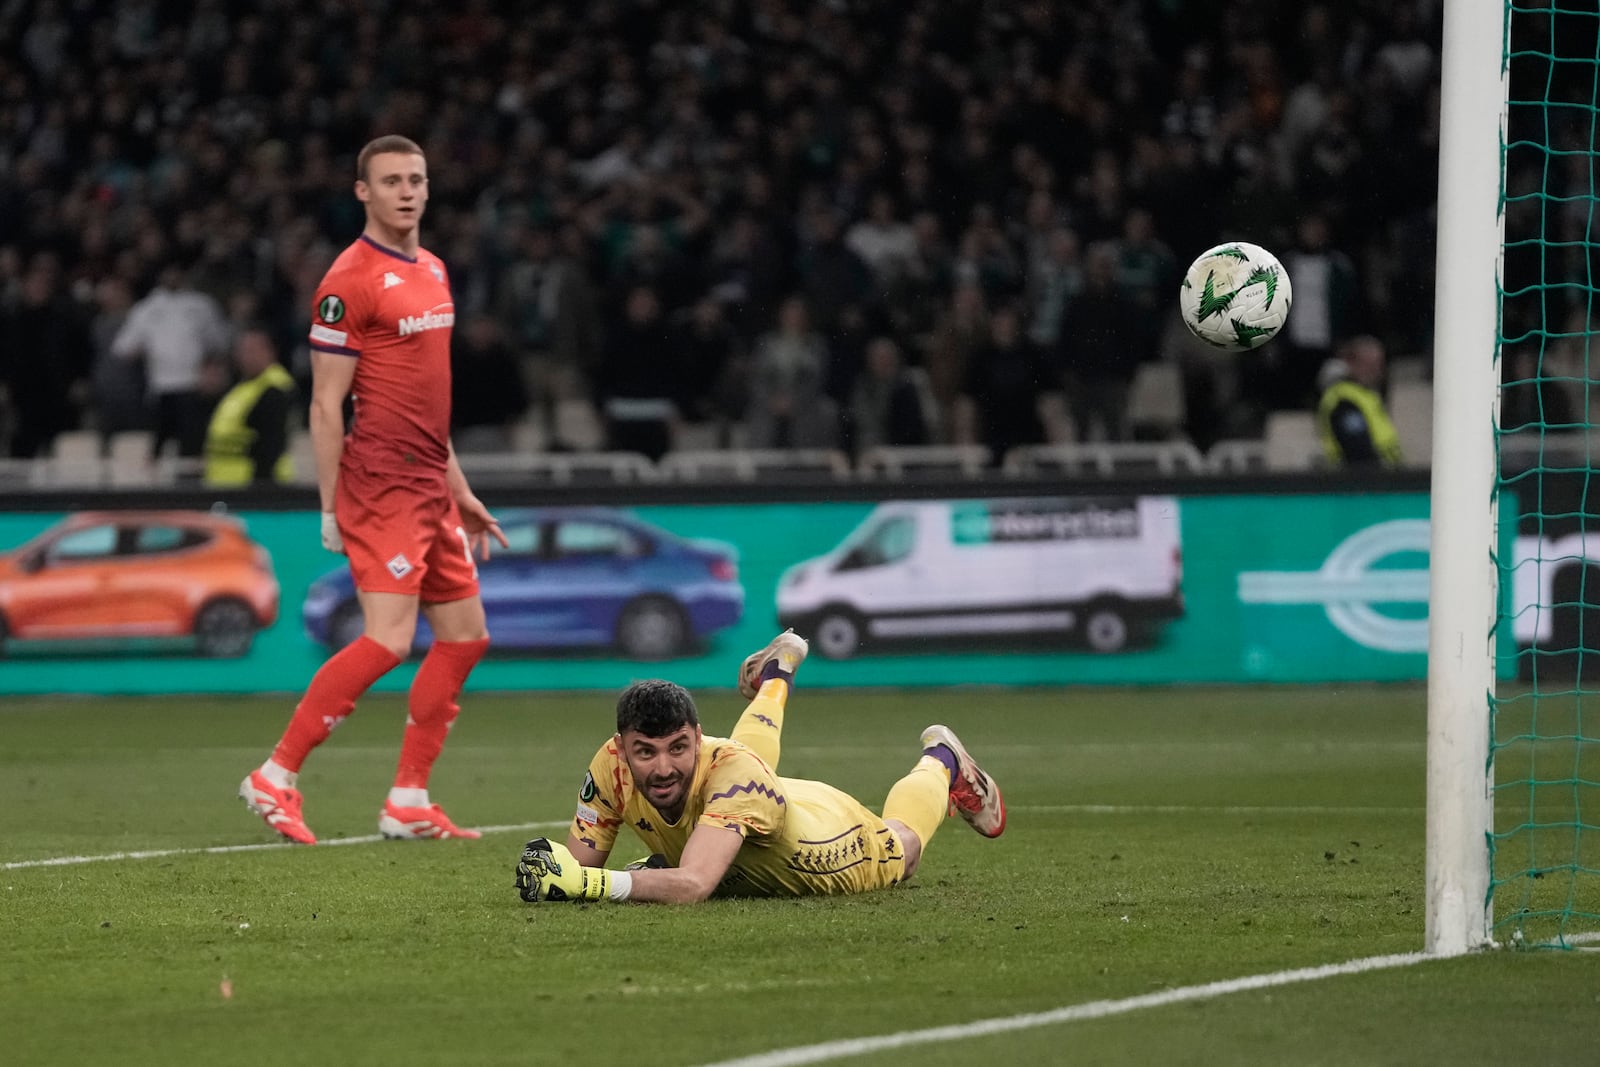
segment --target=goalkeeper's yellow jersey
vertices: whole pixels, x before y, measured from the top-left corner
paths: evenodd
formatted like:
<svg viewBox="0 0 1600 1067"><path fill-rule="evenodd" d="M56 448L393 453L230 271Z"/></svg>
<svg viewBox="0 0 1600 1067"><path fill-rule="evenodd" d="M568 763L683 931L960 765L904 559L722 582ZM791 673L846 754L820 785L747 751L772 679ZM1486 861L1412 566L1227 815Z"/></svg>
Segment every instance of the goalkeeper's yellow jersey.
<svg viewBox="0 0 1600 1067"><path fill-rule="evenodd" d="M571 835L598 851L610 854L622 825L629 825L650 851L663 854L672 866L678 865L690 833L701 824L722 827L741 833L743 842L716 896L789 896L854 893L895 885L904 875L903 851L898 837L880 818L849 795L822 782L778 777L754 752L738 741L705 735L684 810L676 824L668 821L637 789L614 736L596 753L581 787Z"/></svg>

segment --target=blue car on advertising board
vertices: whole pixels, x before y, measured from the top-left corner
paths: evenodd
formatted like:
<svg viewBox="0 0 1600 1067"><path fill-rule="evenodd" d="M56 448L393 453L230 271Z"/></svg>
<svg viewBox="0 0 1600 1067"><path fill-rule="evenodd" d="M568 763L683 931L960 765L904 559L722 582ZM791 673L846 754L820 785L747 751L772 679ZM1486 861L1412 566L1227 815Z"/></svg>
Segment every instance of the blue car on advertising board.
<svg viewBox="0 0 1600 1067"><path fill-rule="evenodd" d="M745 595L738 576L738 548L727 543L681 537L614 508L551 508L508 511L499 515L510 549L494 545L491 560L479 562L480 588L495 649L613 648L633 660L655 660L691 649L711 635L740 621ZM362 634L362 617L349 567L341 567L320 577L309 586L302 610L305 631L312 641L337 650ZM414 646L425 649L433 639L425 619L420 619Z"/></svg>

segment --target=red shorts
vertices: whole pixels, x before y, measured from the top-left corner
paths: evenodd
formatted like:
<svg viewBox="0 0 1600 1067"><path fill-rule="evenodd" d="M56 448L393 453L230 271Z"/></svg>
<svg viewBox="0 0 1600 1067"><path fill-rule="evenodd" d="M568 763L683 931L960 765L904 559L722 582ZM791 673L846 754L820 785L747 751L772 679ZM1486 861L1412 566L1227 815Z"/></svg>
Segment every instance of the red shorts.
<svg viewBox="0 0 1600 1067"><path fill-rule="evenodd" d="M335 513L356 587L363 592L399 593L417 596L424 602L448 602L479 594L477 567L456 504L441 481L430 479L407 483L392 475L378 475L358 467L341 467L336 492Z"/></svg>

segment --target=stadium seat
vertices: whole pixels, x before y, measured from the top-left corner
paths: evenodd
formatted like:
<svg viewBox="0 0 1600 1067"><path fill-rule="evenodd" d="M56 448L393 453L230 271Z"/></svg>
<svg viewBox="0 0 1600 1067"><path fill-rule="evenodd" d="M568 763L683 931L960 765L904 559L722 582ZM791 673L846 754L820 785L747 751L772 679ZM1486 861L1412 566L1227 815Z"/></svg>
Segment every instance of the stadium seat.
<svg viewBox="0 0 1600 1067"><path fill-rule="evenodd" d="M151 459L151 449L154 442L154 434L148 431L125 431L114 434L109 440L107 470L109 485L119 488L136 488L152 486L155 482L155 471Z"/></svg>
<svg viewBox="0 0 1600 1067"><path fill-rule="evenodd" d="M315 462L315 453L310 434L308 430L296 430L291 432L288 447L289 454L294 468L293 484L313 486L317 484L317 478Z"/></svg>
<svg viewBox="0 0 1600 1067"><path fill-rule="evenodd" d="M148 463L151 458L155 437L153 432L146 430L130 430L116 433L111 436L107 445L107 453L114 462L139 460Z"/></svg>
<svg viewBox="0 0 1600 1067"><path fill-rule="evenodd" d="M706 421L704 422L681 422L676 425L673 435L673 448L687 452L711 451L719 448L725 435L725 427L719 421Z"/></svg>
<svg viewBox="0 0 1600 1067"><path fill-rule="evenodd" d="M1263 472L1268 469L1267 444L1261 439L1227 439L1216 442L1206 453L1206 460L1213 473L1224 474L1250 474Z"/></svg>
<svg viewBox="0 0 1600 1067"><path fill-rule="evenodd" d="M43 463L37 463L33 460L0 458L0 492L21 492L42 487L39 483L46 468Z"/></svg>
<svg viewBox="0 0 1600 1067"><path fill-rule="evenodd" d="M688 482L724 480L751 482L769 474L809 476L821 480L845 480L852 474L848 458L840 451L828 449L713 449L709 450L675 450L662 457L659 467L662 476L672 480Z"/></svg>
<svg viewBox="0 0 1600 1067"><path fill-rule="evenodd" d="M600 416L591 402L581 397L568 397L557 401L550 437L556 444L565 448L581 451L593 451L605 447L605 428Z"/></svg>
<svg viewBox="0 0 1600 1067"><path fill-rule="evenodd" d="M204 483L204 459L197 457L182 457L166 452L156 460L154 467L154 483L158 486L173 486L182 487L199 486Z"/></svg>
<svg viewBox="0 0 1600 1067"><path fill-rule="evenodd" d="M1002 463L1002 472L1013 477L1066 476L1092 477L1203 474L1209 470L1205 458L1187 439L1161 442L1104 442L1027 446L1019 446L1008 451Z"/></svg>
<svg viewBox="0 0 1600 1067"><path fill-rule="evenodd" d="M654 480L658 473L648 457L632 452L603 452L522 453L503 452L459 455L459 462L474 486L583 485L591 486L640 483Z"/></svg>
<svg viewBox="0 0 1600 1067"><path fill-rule="evenodd" d="M1077 432L1076 423L1071 414L1063 393L1058 390L1045 390L1040 395L1040 414L1045 428L1046 440L1050 442L1072 442L1077 440Z"/></svg>
<svg viewBox="0 0 1600 1067"><path fill-rule="evenodd" d="M61 432L52 440L50 454L52 458L60 460L98 460L101 455L100 435L96 431L86 430Z"/></svg>
<svg viewBox="0 0 1600 1067"><path fill-rule="evenodd" d="M1425 355L1406 355L1390 358L1388 365L1388 374L1391 387L1403 382L1420 382L1426 380L1431 366L1430 356Z"/></svg>
<svg viewBox="0 0 1600 1067"><path fill-rule="evenodd" d="M544 452L548 443L548 427L542 414L536 410L531 410L510 427L510 451L528 453Z"/></svg>
<svg viewBox="0 0 1600 1067"><path fill-rule="evenodd" d="M1420 380L1392 382L1388 402L1389 411L1399 437L1404 465L1408 467L1431 467L1432 450L1433 389L1430 383Z"/></svg>
<svg viewBox="0 0 1600 1067"><path fill-rule="evenodd" d="M1536 427L1518 432L1502 434L1497 441L1502 475L1508 476L1542 468L1546 471L1565 470L1587 472L1593 469L1596 460L1600 458L1600 445L1591 434L1585 431L1543 433Z"/></svg>
<svg viewBox="0 0 1600 1067"><path fill-rule="evenodd" d="M866 449L857 460L857 471L864 477L895 479L911 476L934 476L972 478L981 477L990 465L993 453L987 445L882 446Z"/></svg>
<svg viewBox="0 0 1600 1067"><path fill-rule="evenodd" d="M1186 416L1181 370L1174 361L1142 362L1135 376L1129 396L1127 418L1130 431L1137 440L1165 440L1181 432Z"/></svg>
<svg viewBox="0 0 1600 1067"><path fill-rule="evenodd" d="M452 433L452 442L459 456L468 453L489 454L514 451L513 442L513 433L509 427L490 425L464 427Z"/></svg>
<svg viewBox="0 0 1600 1067"><path fill-rule="evenodd" d="M1322 464L1322 448L1316 431L1314 416L1310 411L1274 411L1267 416L1264 435L1267 469L1274 471L1298 471L1307 470Z"/></svg>
<svg viewBox="0 0 1600 1067"><path fill-rule="evenodd" d="M105 481L105 465L101 455L100 435L94 431L67 431L57 435L52 442L48 458L43 465L42 486L49 488L61 487L82 488L100 487Z"/></svg>

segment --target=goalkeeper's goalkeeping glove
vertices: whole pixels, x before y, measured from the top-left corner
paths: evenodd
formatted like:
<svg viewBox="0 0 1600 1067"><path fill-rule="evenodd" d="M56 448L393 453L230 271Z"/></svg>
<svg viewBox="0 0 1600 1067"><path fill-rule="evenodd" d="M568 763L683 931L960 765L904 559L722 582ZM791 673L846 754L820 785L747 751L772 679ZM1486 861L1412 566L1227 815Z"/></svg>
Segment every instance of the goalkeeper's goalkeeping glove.
<svg viewBox="0 0 1600 1067"><path fill-rule="evenodd" d="M594 901L617 897L613 892L613 872L600 868L581 866L565 845L551 842L544 837L526 842L516 869L516 885L523 901Z"/></svg>

